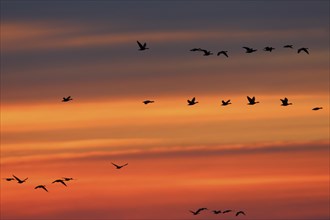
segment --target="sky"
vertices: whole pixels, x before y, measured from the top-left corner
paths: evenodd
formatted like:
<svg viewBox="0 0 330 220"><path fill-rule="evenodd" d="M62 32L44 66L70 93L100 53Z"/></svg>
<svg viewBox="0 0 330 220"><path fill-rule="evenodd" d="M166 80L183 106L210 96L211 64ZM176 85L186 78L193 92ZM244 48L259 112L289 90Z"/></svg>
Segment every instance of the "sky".
<svg viewBox="0 0 330 220"><path fill-rule="evenodd" d="M1 172L0 219L46 219L50 220L87 219L166 219L170 220L211 219L230 219L291 220L328 219L330 210L329 165L329 67L329 1L56 1L35 1L1 0ZM29 179L23 184L2 179L13 175ZM191 48L203 48L212 51L215 55L203 57L202 52L190 52ZM53 181L63 177L73 177L66 187ZM146 42L149 50L139 51L136 41ZM202 207L210 209L195 216L188 212ZM259 104L247 105L247 96L255 96ZM215 215L210 211L232 209L232 213ZM186 100L196 96L198 104L189 107ZM294 104L282 107L280 99L287 98ZM244 46L256 48L257 52L250 54L245 53ZM129 164L119 171L110 163ZM33 188L39 184L46 185L49 192ZM228 51L229 58L215 54L222 50ZM309 54L296 52L301 47L308 48ZM221 100L229 100L233 104L221 107ZM155 100L152 104L145 105L141 102L146 99ZM262 51L265 46L275 47L272 52ZM247 214L235 217L235 213L241 209ZM62 97L73 97L71 102L62 102ZM283 48L285 44L293 44L293 49ZM315 107L324 107L318 111L311 111Z"/></svg>

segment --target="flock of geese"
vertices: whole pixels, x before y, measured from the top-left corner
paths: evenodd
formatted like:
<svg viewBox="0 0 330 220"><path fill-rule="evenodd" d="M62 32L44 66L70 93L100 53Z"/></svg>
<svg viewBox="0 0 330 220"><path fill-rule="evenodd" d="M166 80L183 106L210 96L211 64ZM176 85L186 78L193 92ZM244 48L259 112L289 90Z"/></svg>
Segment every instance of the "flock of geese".
<svg viewBox="0 0 330 220"><path fill-rule="evenodd" d="M67 187L66 182L76 180L70 177L62 177L61 179L57 179L52 182L52 184L59 183ZM29 178L21 179L16 176L14 174L13 177L3 178L4 180L9 181L17 181L18 184L22 184L26 182ZM214 54L210 51L205 49L199 48L194 48L189 51L198 52L204 52L203 56L209 56ZM253 96L252 98L247 95L248 105L254 105L260 102ZM234 212L234 210L212 210L213 214L221 214L219 213L225 214L230 212ZM149 49L146 43L141 44L138 40L137 42L140 51L143 51ZM282 102L281 106L285 106L292 105L286 97L279 100ZM195 211L188 210L194 215L198 215L203 211L209 209L205 208L200 208ZM196 105L198 102L194 96L193 98L187 100L189 106ZM253 53L258 50L253 48L247 47L243 47L246 53ZM47 192L49 192L46 185L38 185L33 188L36 189L41 189ZM297 53L306 52L304 53L309 54L308 48L302 47L297 50ZM120 165L113 163L111 164L117 169L121 169L129 164L128 163ZM222 100L221 103L222 106L226 106L232 104L230 100ZM228 57L228 51L221 50L217 54L217 56L223 55ZM66 96L68 97L63 97L62 102L68 102L73 100L71 96ZM275 48L266 46L263 50L265 51L272 52ZM156 102L153 100L144 100L143 102L145 105L150 104ZM244 211L237 211L235 215L236 216L242 215L246 215ZM285 45L284 48L293 49L293 45ZM318 110L322 109L322 107L315 107L311 110Z"/></svg>
<svg viewBox="0 0 330 220"><path fill-rule="evenodd" d="M221 214L219 213L225 214L230 212L234 212L234 210L229 209L227 210L222 211L220 210L212 210L212 213L215 214ZM206 208L199 208L198 210L194 211L189 210L193 215L197 215L201 213L202 211L207 210L209 209ZM236 211L236 212L235 216L244 215L246 215L244 211Z"/></svg>

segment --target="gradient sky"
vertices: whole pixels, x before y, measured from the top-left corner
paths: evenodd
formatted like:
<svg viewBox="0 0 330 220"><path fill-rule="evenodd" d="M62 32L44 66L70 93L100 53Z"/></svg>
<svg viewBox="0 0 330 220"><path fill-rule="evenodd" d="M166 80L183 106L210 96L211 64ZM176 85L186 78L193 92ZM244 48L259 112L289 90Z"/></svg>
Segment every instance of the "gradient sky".
<svg viewBox="0 0 330 220"><path fill-rule="evenodd" d="M1 0L1 178L15 176L30 178L22 185L1 179L1 219L123 219L261 219L265 220L286 219L329 219L329 59L329 1L87 1L13 1ZM194 217L188 212L199 208L244 210L248 216L216 215L206 211ZM214 56L205 57L189 49L199 47L213 51L228 50L229 58ZM50 182L64 176L77 178L65 187ZM256 97L260 104L249 106L246 99L247 95ZM137 40L147 43L150 50L138 51ZM114 169L110 162L130 164L121 170ZM195 96L199 102L196 106L187 106L186 100ZM294 104L283 108L279 99L286 97ZM310 54L296 54L299 47L309 47ZM257 53L246 54L242 46L257 48ZM49 193L33 188L40 184L48 185ZM233 104L225 107L221 106L221 99L231 99ZM73 102L61 103L62 96L73 96ZM271 53L261 50L267 45L277 48ZM147 106L141 102L150 98L156 102ZM283 49L284 44L294 44L294 49ZM315 106L323 106L321 111L311 111Z"/></svg>

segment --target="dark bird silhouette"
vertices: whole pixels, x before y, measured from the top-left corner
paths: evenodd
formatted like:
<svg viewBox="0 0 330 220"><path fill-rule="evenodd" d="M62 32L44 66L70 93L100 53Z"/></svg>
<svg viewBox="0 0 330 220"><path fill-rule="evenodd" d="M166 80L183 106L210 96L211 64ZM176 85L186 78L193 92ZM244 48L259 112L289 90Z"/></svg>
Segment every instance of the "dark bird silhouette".
<svg viewBox="0 0 330 220"><path fill-rule="evenodd" d="M67 186L64 181L65 180L59 179L56 180L52 182L52 184L55 183L60 183L64 185L65 186Z"/></svg>
<svg viewBox="0 0 330 220"><path fill-rule="evenodd" d="M251 97L247 96L248 101L249 101L248 105L253 105L259 103L259 101L257 102L255 101L255 97L249 98Z"/></svg>
<svg viewBox="0 0 330 220"><path fill-rule="evenodd" d="M246 49L246 53L252 53L257 51L257 49L255 49L247 47L242 47L242 48Z"/></svg>
<svg viewBox="0 0 330 220"><path fill-rule="evenodd" d="M200 50L204 52L203 56L208 56L214 54L212 52L204 49L202 49Z"/></svg>
<svg viewBox="0 0 330 220"><path fill-rule="evenodd" d="M194 48L189 51L201 51L203 49L199 48Z"/></svg>
<svg viewBox="0 0 330 220"><path fill-rule="evenodd" d="M315 111L323 109L323 107L316 107L311 110L314 110Z"/></svg>
<svg viewBox="0 0 330 220"><path fill-rule="evenodd" d="M146 47L146 43L143 44L143 45L138 41L137 40L138 47L139 45L139 50L142 51L148 49L150 49Z"/></svg>
<svg viewBox="0 0 330 220"><path fill-rule="evenodd" d="M297 53L300 53L302 51L308 54L309 54L308 48L302 48L298 49Z"/></svg>
<svg viewBox="0 0 330 220"><path fill-rule="evenodd" d="M116 169L120 169L123 168L123 167L128 165L128 163L127 163L123 165L119 165L112 163L116 168Z"/></svg>
<svg viewBox="0 0 330 220"><path fill-rule="evenodd" d="M268 46L264 48L264 51L267 51L272 52L272 50L276 49L272 47L268 47Z"/></svg>
<svg viewBox="0 0 330 220"><path fill-rule="evenodd" d="M220 214L221 212L221 210L213 210L212 212L215 214Z"/></svg>
<svg viewBox="0 0 330 220"><path fill-rule="evenodd" d="M73 100L71 97L72 96L67 96L69 97L63 97L63 98L62 102L67 102Z"/></svg>
<svg viewBox="0 0 330 220"><path fill-rule="evenodd" d="M227 55L228 51L221 51L217 53L217 57L218 56L222 54L228 58L228 53Z"/></svg>
<svg viewBox="0 0 330 220"><path fill-rule="evenodd" d="M23 180L20 179L14 175L13 176L17 181L20 185L21 184L25 182L28 178L26 178Z"/></svg>
<svg viewBox="0 0 330 220"><path fill-rule="evenodd" d="M15 180L15 178L1 178L7 181L11 181Z"/></svg>
<svg viewBox="0 0 330 220"><path fill-rule="evenodd" d="M67 181L76 180L70 177L63 177L61 178L65 181Z"/></svg>
<svg viewBox="0 0 330 220"><path fill-rule="evenodd" d="M154 101L150 100L146 100L142 102L145 104L154 103Z"/></svg>
<svg viewBox="0 0 330 220"><path fill-rule="evenodd" d="M190 105L194 105L198 103L199 102L194 101L196 100L194 96L191 100L187 100L189 106Z"/></svg>
<svg viewBox="0 0 330 220"><path fill-rule="evenodd" d="M238 211L236 214L236 216L241 215L239 214L246 215L243 211Z"/></svg>
<svg viewBox="0 0 330 220"><path fill-rule="evenodd" d="M226 101L222 100L222 106L226 106L233 103L229 102L232 100L228 100Z"/></svg>
<svg viewBox="0 0 330 220"><path fill-rule="evenodd" d="M288 98L285 97L284 99L280 99L282 103L282 106L285 106L292 105L292 103L288 103Z"/></svg>
<svg viewBox="0 0 330 220"><path fill-rule="evenodd" d="M286 45L282 47L286 48L290 48L293 49L293 45Z"/></svg>
<svg viewBox="0 0 330 220"><path fill-rule="evenodd" d="M39 185L37 186L33 189L38 189L39 188L43 189L47 192L49 191L47 190L45 185Z"/></svg>
<svg viewBox="0 0 330 220"><path fill-rule="evenodd" d="M194 215L198 215L201 211L205 210L209 210L206 208L200 208L196 211L194 211L188 210Z"/></svg>
<svg viewBox="0 0 330 220"><path fill-rule="evenodd" d="M226 210L222 212L223 214L228 213L234 211L232 210Z"/></svg>

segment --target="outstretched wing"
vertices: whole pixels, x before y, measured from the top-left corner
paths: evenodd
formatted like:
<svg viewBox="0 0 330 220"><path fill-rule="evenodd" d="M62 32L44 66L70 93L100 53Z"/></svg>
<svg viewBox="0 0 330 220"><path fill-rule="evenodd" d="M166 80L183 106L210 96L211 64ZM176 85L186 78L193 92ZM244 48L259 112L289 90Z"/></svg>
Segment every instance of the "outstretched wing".
<svg viewBox="0 0 330 220"><path fill-rule="evenodd" d="M254 101L254 97L252 98L251 99L248 95L247 98L249 102L253 102Z"/></svg>
<svg viewBox="0 0 330 220"><path fill-rule="evenodd" d="M116 168L117 168L121 167L119 166L118 165L111 162Z"/></svg>
<svg viewBox="0 0 330 220"><path fill-rule="evenodd" d="M21 180L17 177L14 175L13 176L17 181L21 182L23 180Z"/></svg>
<svg viewBox="0 0 330 220"><path fill-rule="evenodd" d="M137 42L138 45L141 49L145 47L138 41Z"/></svg>
<svg viewBox="0 0 330 220"><path fill-rule="evenodd" d="M193 97L191 101L194 102L195 102L195 97Z"/></svg>

